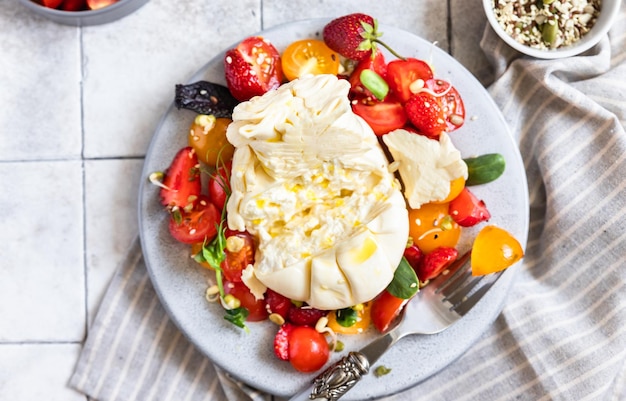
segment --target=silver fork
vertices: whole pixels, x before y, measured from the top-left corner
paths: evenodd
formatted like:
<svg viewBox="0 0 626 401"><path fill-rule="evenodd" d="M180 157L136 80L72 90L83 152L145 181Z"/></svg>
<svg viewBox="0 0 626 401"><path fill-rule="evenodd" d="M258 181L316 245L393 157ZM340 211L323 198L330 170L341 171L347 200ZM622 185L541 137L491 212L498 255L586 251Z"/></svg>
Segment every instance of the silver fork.
<svg viewBox="0 0 626 401"><path fill-rule="evenodd" d="M453 263L445 272L420 290L413 300L406 304L403 313L393 328L358 351L351 352L315 378L311 384L290 399L290 401L319 400L336 401L354 386L365 375L369 372L370 368L392 345L405 336L415 334L436 334L450 327L473 308L500 276L499 272L493 275L482 286L477 285L485 280L485 276L472 277L469 264L470 251Z"/></svg>

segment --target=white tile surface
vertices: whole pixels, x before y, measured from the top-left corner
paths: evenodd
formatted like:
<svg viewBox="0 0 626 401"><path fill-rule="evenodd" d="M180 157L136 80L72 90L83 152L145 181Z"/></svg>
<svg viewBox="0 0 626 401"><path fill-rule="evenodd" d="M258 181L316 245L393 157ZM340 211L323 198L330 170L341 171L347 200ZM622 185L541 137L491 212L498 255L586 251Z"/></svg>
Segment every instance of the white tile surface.
<svg viewBox="0 0 626 401"><path fill-rule="evenodd" d="M79 341L84 337L85 321L83 249L82 170L81 161L56 161L50 162L0 163L0 194L0 228L1 259L0 270L0 341L18 342L23 341Z"/></svg>
<svg viewBox="0 0 626 401"><path fill-rule="evenodd" d="M481 73L487 64L476 52L483 25L478 1L451 0L453 41L449 44L448 2L436 0L404 1L344 0L292 1L232 0L152 0L132 15L111 24L81 28L62 26L33 15L14 0L0 0L0 219L0 400L86 400L66 386L88 327L111 276L137 232L136 200L143 158L159 118L173 99L173 85L184 81L212 57L248 35L285 22L314 17L334 17L353 12L373 14L382 24L401 27L454 52L471 71Z"/></svg>
<svg viewBox="0 0 626 401"><path fill-rule="evenodd" d="M152 0L135 13L113 24L83 28L84 70L84 103L85 157L135 156L144 154L161 115L174 98L174 85L185 81L211 58L235 41L260 29L260 16L252 12L259 9L259 0L221 1L188 1L186 7L181 7L180 3L167 0ZM236 23L223 15L237 15Z"/></svg>
<svg viewBox="0 0 626 401"><path fill-rule="evenodd" d="M93 320L101 299L116 268L123 258L133 239L138 235L137 199L143 159L136 160L94 160L85 162L85 201L86 247L88 314L89 323Z"/></svg>
<svg viewBox="0 0 626 401"><path fill-rule="evenodd" d="M0 106L0 160L29 160L75 158L80 156L81 145L79 29L58 25L31 15L16 1L3 0L0 9Z"/></svg>
<svg viewBox="0 0 626 401"><path fill-rule="evenodd" d="M39 400L52 401L85 401L86 397L67 386L68 379L72 372L80 350L80 344L0 344L0 399L9 401L35 401Z"/></svg>

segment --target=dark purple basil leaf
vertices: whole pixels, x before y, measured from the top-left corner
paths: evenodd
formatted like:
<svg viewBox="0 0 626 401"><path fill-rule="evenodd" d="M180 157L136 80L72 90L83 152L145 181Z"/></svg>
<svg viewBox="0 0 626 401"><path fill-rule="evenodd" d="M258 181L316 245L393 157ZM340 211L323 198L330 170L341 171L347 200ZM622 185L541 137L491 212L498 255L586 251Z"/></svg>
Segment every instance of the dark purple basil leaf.
<svg viewBox="0 0 626 401"><path fill-rule="evenodd" d="M191 110L201 114L213 115L219 117L231 118L234 107L239 103L231 94L227 87L217 84L205 81L200 81L186 85L182 84L177 84L175 88L175 104L178 109L182 108Z"/></svg>

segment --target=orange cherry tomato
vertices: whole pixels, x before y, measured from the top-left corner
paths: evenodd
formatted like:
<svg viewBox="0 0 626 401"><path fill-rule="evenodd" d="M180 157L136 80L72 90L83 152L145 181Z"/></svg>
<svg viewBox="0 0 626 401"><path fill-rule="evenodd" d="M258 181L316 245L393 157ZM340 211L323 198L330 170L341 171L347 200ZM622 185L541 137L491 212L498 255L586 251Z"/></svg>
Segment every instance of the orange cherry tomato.
<svg viewBox="0 0 626 401"><path fill-rule="evenodd" d="M87 0L87 4L89 8L89 9L94 10L106 7L117 2L117 0Z"/></svg>
<svg viewBox="0 0 626 401"><path fill-rule="evenodd" d="M465 187L465 178L461 176L455 179L450 182L450 190L448 195L445 199L437 201L433 201L432 203L442 204L443 203L448 203L457 197Z"/></svg>
<svg viewBox="0 0 626 401"><path fill-rule="evenodd" d="M488 274L504 270L518 261L523 257L524 253L521 245L513 235L501 228L492 225L483 227L476 237L472 248L471 261L472 274L476 276Z"/></svg>
<svg viewBox="0 0 626 401"><path fill-rule="evenodd" d="M340 63L339 55L332 50L321 40L307 39L303 39L292 43L286 48L281 57L283 73L288 80L293 80L307 74L311 74L315 75L322 74L327 74L338 75Z"/></svg>
<svg viewBox="0 0 626 401"><path fill-rule="evenodd" d="M419 209L409 209L409 233L413 241L423 253L427 254L439 247L445 247L454 248L458 242L461 232L461 228L452 218L448 213L449 205L446 203L439 204L435 203L429 203L421 206Z"/></svg>
<svg viewBox="0 0 626 401"><path fill-rule="evenodd" d="M227 141L226 132L228 126L232 121L227 118L218 118L208 115L197 115L191 125L188 136L188 143L195 151L200 161L212 167L216 167L224 165L232 159L234 152L234 146Z"/></svg>

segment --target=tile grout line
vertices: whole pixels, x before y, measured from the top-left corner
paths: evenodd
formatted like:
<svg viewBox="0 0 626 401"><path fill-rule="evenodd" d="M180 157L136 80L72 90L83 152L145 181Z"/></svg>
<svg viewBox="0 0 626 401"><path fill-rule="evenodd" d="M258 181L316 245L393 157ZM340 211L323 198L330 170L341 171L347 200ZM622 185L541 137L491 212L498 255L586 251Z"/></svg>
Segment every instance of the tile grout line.
<svg viewBox="0 0 626 401"><path fill-rule="evenodd" d="M82 245L83 251L83 279L84 313L84 339L87 338L89 325L88 290L88 275L87 244L87 219L86 182L85 135L84 102L84 89L85 67L84 50L83 31L83 27L79 27L79 45L80 67L80 97L81 140L81 159L82 181L82 203L83 241Z"/></svg>
<svg viewBox="0 0 626 401"><path fill-rule="evenodd" d="M448 45L448 54L452 55L453 51L452 44L452 33L453 29L452 28L452 5L451 7L452 0L447 0L446 5L447 3L447 25L446 30Z"/></svg>

